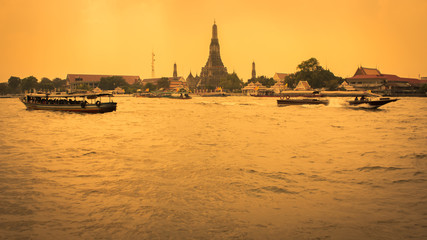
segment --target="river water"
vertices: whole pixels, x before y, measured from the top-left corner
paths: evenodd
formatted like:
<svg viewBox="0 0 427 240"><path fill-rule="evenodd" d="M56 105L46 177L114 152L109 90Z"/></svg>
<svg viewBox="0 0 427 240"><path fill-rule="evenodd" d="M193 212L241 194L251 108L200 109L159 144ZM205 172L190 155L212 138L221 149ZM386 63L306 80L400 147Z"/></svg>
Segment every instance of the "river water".
<svg viewBox="0 0 427 240"><path fill-rule="evenodd" d="M115 97L119 107L116 112L101 114L83 114L40 111L27 111L17 98L0 100L0 239L427 239L427 98L402 98L375 111L349 109L344 106L344 99L332 97L330 106L299 106L277 107L275 98L234 97L218 98L196 98L185 100Z"/></svg>

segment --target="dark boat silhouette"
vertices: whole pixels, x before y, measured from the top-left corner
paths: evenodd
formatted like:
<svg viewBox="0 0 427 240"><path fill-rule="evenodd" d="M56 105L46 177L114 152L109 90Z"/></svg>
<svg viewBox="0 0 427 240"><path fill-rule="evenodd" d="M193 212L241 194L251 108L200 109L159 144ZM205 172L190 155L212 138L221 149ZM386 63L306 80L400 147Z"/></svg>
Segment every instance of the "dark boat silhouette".
<svg viewBox="0 0 427 240"><path fill-rule="evenodd" d="M330 100L326 99L311 98L307 99L300 99L296 98L292 99L288 96L286 98L282 98L277 100L278 107L279 106L298 105L328 105Z"/></svg>
<svg viewBox="0 0 427 240"><path fill-rule="evenodd" d="M366 98L362 96L359 100L357 97L354 100L348 101L348 103L351 107L355 107L368 108L375 109L380 107L388 103L397 101L399 99L383 98L382 97L377 99Z"/></svg>

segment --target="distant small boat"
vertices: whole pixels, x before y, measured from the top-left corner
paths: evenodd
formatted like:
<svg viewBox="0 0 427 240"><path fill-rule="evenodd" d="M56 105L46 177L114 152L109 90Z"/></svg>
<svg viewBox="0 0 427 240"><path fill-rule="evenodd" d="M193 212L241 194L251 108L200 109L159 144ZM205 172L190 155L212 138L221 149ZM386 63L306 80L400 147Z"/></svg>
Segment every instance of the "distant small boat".
<svg viewBox="0 0 427 240"><path fill-rule="evenodd" d="M111 100L112 94L71 94L61 95L39 94L30 94L21 98L21 100L27 108L29 110L39 110L62 111L72 112L89 113L98 113L111 112L116 110L117 103ZM108 97L108 101L103 101L101 97Z"/></svg>
<svg viewBox="0 0 427 240"><path fill-rule="evenodd" d="M136 97L145 97L149 98L151 97L155 97L155 95L153 93L149 92L140 92L133 95Z"/></svg>
<svg viewBox="0 0 427 240"><path fill-rule="evenodd" d="M278 106L298 105L327 105L329 104L329 100L325 99L312 98L308 99L290 99L289 95L285 98L281 97L281 99L278 99L277 102Z"/></svg>
<svg viewBox="0 0 427 240"><path fill-rule="evenodd" d="M359 100L357 97L354 100L348 101L348 103L351 107L355 107L368 108L375 109L380 107L388 103L397 101L399 99L384 98L380 97L382 98L374 99L366 98L362 96Z"/></svg>
<svg viewBox="0 0 427 240"><path fill-rule="evenodd" d="M191 99L193 98L186 93L182 94L182 92L180 95L174 94L170 94L172 95L165 96L166 98L179 99Z"/></svg>
<svg viewBox="0 0 427 240"><path fill-rule="evenodd" d="M182 93L164 92L160 92L162 93L158 93L150 97L158 98L162 98L177 99L192 99L192 97L187 93Z"/></svg>
<svg viewBox="0 0 427 240"><path fill-rule="evenodd" d="M258 93L260 94L252 94L249 96L256 97L280 97L280 95L276 94L264 94Z"/></svg>
<svg viewBox="0 0 427 240"><path fill-rule="evenodd" d="M280 97L280 95L275 93L274 91L260 91L255 94L250 94L250 96L257 97Z"/></svg>
<svg viewBox="0 0 427 240"><path fill-rule="evenodd" d="M228 95L226 93L222 92L215 92L211 93L203 93L199 95L202 97L227 97Z"/></svg>

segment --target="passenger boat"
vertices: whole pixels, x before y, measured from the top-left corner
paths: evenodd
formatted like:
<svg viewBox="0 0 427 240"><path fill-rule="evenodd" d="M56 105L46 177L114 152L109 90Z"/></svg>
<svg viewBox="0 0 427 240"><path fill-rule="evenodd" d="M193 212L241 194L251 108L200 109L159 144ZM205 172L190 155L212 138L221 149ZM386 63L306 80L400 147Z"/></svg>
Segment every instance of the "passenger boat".
<svg viewBox="0 0 427 240"><path fill-rule="evenodd" d="M367 98L363 96L359 99L356 97L354 100L348 101L348 104L352 107L368 108L375 109L380 107L388 103L397 101L398 99L385 98L381 97L377 99L375 99Z"/></svg>
<svg viewBox="0 0 427 240"><path fill-rule="evenodd" d="M111 112L116 110L117 103L112 101L111 97L114 95L110 94L71 94L61 95L39 94L30 94L21 98L21 101L24 103L28 110L40 110L63 111L71 112L92 113L98 113ZM108 96L108 100L103 100Z"/></svg>
<svg viewBox="0 0 427 240"><path fill-rule="evenodd" d="M325 99L324 100L313 98L315 99L278 99L277 102L278 106L299 105L327 105L329 104L329 100Z"/></svg>

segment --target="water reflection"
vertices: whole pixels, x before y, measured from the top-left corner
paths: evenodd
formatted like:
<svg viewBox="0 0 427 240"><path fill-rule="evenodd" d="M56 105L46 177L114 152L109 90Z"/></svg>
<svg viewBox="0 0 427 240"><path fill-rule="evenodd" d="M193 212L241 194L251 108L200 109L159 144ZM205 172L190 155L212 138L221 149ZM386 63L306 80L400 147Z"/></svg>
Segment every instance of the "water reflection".
<svg viewBox="0 0 427 240"><path fill-rule="evenodd" d="M196 97L185 101L166 99L125 98L118 98L118 111L104 114L80 114L38 111L26 111L23 105L14 99L1 100L5 108L0 109L0 177L0 234L6 238L23 238L46 239L62 236L66 238L209 239L328 239L402 239L426 237L423 225L427 208L424 193L427 186L427 153L425 149L427 113L426 100L422 98L406 98L377 110L353 110L337 104L331 106L278 108L275 100L246 97L233 97L210 99Z"/></svg>

